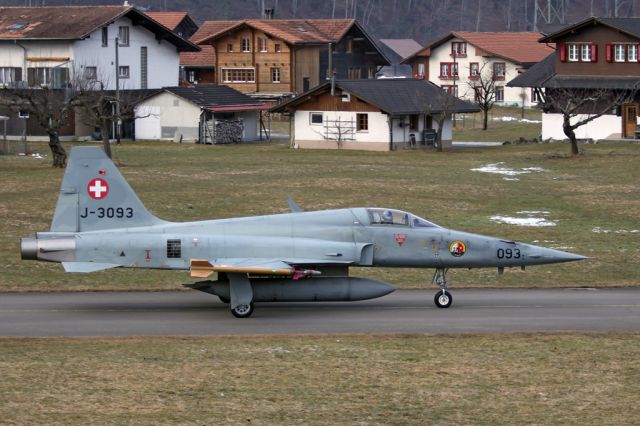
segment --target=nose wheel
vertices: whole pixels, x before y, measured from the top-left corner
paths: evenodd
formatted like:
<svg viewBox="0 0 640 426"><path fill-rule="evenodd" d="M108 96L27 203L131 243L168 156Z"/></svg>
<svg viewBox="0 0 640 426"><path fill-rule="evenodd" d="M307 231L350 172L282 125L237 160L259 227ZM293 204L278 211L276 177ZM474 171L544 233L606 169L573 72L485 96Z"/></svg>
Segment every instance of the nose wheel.
<svg viewBox="0 0 640 426"><path fill-rule="evenodd" d="M447 308L451 306L453 299L451 293L447 290L449 286L446 280L446 275L447 269L440 268L436 270L432 282L437 285L441 289L435 294L434 301L435 305L439 308Z"/></svg>

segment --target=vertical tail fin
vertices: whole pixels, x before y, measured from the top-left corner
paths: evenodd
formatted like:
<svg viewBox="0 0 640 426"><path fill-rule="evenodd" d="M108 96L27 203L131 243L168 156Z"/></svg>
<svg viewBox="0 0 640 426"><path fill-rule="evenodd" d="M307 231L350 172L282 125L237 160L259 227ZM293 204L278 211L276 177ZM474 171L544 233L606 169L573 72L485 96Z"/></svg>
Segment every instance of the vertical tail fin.
<svg viewBox="0 0 640 426"><path fill-rule="evenodd" d="M76 232L145 226L166 223L152 215L144 206L112 161L106 155L101 147L73 147L71 153L63 180L51 227L51 232Z"/></svg>

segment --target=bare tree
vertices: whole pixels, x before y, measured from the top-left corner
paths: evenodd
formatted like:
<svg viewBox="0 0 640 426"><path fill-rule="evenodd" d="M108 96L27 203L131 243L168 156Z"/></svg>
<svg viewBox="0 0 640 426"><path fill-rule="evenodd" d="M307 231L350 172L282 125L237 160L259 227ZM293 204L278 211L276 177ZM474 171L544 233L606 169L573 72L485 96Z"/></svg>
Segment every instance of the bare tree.
<svg viewBox="0 0 640 426"><path fill-rule="evenodd" d="M421 100L424 106L425 104L423 115L425 119L430 116L437 125L436 133L434 142L437 152L443 152L444 150L442 139L443 130L447 119L453 119L453 113L459 98L453 95L448 93L445 90L439 89L436 96Z"/></svg>
<svg viewBox="0 0 640 426"><path fill-rule="evenodd" d="M580 127L606 114L610 113L625 104L634 102L639 88L638 82L630 88L622 90L600 89L565 89L559 88L547 89L543 92L538 89L540 97L539 107L546 113L560 113L563 117L563 131L571 143L571 155L576 156L579 152L575 130Z"/></svg>
<svg viewBox="0 0 640 426"><path fill-rule="evenodd" d="M471 78L467 83L468 89L472 91L474 97L474 101L483 113L483 130L487 130L488 126L488 113L493 107L496 101L496 93L497 89L496 82L500 78L504 79L504 73L497 76L492 63L484 61L477 71L471 70L470 74Z"/></svg>
<svg viewBox="0 0 640 426"><path fill-rule="evenodd" d="M69 116L73 110L79 103L79 92L75 88L53 89L47 86L43 86L39 88L0 88L0 104L15 112L22 111L27 113L34 118L45 131L49 138L49 146L52 153L52 167L66 167L67 153L60 141L60 132L64 125L68 123Z"/></svg>
<svg viewBox="0 0 640 426"><path fill-rule="evenodd" d="M355 121L352 119L343 119L339 114L335 119L331 120L326 118L324 120L324 127L322 132L316 131L319 134L326 140L335 141L338 148L342 148L344 141L351 141L355 140Z"/></svg>

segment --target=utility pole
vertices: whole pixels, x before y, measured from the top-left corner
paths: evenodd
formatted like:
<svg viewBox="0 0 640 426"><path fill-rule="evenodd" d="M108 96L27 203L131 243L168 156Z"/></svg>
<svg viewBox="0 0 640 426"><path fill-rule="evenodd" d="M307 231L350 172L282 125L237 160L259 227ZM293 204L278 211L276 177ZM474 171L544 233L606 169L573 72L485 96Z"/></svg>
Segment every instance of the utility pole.
<svg viewBox="0 0 640 426"><path fill-rule="evenodd" d="M120 145L121 126L120 107L120 102L119 79L119 39L117 36L115 39L115 56L116 92L115 114L116 122L115 131L116 141L117 145Z"/></svg>

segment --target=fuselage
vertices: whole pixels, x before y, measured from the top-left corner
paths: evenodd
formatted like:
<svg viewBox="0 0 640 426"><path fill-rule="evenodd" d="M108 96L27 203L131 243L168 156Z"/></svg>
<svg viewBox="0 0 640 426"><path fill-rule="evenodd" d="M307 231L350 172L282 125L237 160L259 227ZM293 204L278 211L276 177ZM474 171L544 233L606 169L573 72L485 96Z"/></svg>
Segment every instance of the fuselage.
<svg viewBox="0 0 640 426"><path fill-rule="evenodd" d="M37 259L64 262L91 262L117 265L123 267L158 269L189 269L191 259L259 258L264 259L280 259L293 264L304 264L433 268L466 268L523 266L577 260L583 257L564 252L512 241L442 228L410 213L384 208L353 208L179 223L167 222L152 226L71 233L38 233L36 242L23 242L23 257L30 258L34 249Z"/></svg>

